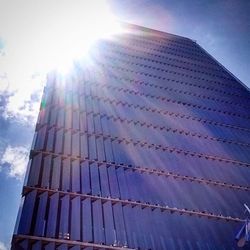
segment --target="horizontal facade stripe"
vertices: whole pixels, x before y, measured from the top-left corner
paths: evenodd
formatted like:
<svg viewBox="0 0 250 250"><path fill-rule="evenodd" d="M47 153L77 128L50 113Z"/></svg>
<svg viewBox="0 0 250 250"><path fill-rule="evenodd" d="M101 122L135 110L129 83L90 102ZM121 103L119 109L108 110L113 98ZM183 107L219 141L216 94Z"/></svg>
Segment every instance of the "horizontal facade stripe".
<svg viewBox="0 0 250 250"><path fill-rule="evenodd" d="M154 46L156 45L150 41L149 41L146 39L140 39L137 37L131 37L133 38L125 39L125 40L127 43L132 45L137 44L143 45L150 48L163 53L170 51L168 50L172 51L177 52L176 56L177 55L179 56L178 52L179 53L182 53L182 56L189 58L190 57L195 60L200 60L208 61L208 63L215 63L205 54L201 52L203 51L196 50L196 51L184 48L180 46L175 46L177 45L172 46L171 44L167 43L166 43L163 45Z"/></svg>
<svg viewBox="0 0 250 250"><path fill-rule="evenodd" d="M168 168L167 161L164 168L159 168L158 164L147 167L135 167L121 163L115 164L117 160L115 156L115 161L110 164L108 158L107 161L96 159L89 155L79 157L75 156L72 157L64 154L51 154L50 152L44 153L32 154L32 158L30 165L29 177L27 181L27 185L32 186L40 186L46 188L51 188L57 190L72 191L86 194L101 195L107 197L129 199L146 203L165 205L171 205L175 207L184 207L188 209L207 209L214 213L233 214L238 217L240 214L235 214L234 209L241 204L235 204L234 207L229 206L237 194L238 199L243 199L246 190L222 187L223 182L216 187L210 178L210 185L206 185L205 178L191 178L198 180L198 182L184 179L182 174L175 174L181 172L177 169L173 170ZM194 194L186 201L186 195L180 192L182 188L185 188L186 192ZM104 185L110 177L110 189ZM227 196L231 198L223 202L223 199ZM212 198L209 194L211 193L217 194ZM199 184L199 180L204 180ZM164 189L166 185L169 189ZM184 164L179 167L185 167ZM177 175L179 179L175 180ZM174 189L175 192L169 191ZM81 160L86 158L89 160ZM129 186L129 190L125 187ZM195 190L199 190L198 194Z"/></svg>
<svg viewBox="0 0 250 250"><path fill-rule="evenodd" d="M135 41L128 41L128 44L131 46L140 46L140 48L149 49L147 50L153 51L159 53L166 54L170 54L180 58L190 59L201 63L207 63L212 65L216 65L213 61L208 59L206 55L198 55L194 53L188 53L188 54L183 51L177 50L179 49L172 48L169 46L164 49L162 49L154 47L147 45L144 43L137 41L133 40ZM182 54L177 52L182 52Z"/></svg>
<svg viewBox="0 0 250 250"><path fill-rule="evenodd" d="M144 57L140 54L151 55L151 53L144 52L143 54L141 50L137 50L133 48L128 46L128 47L120 45L115 44L113 48L112 48L108 45L107 44L107 49L105 52L105 54L110 51L117 55L123 55L121 56L129 57L134 59L138 59L143 61L147 61L149 62L158 64L170 67L171 68L175 68L179 69L186 70L189 72L202 74L213 77L217 77L228 81L232 81L232 79L228 77L225 77L221 76L221 71L220 74L216 75L208 72L208 69L201 71L199 70L181 66L177 65L179 64L175 64L171 61L179 61L179 60L172 60L169 58L167 58L165 59L172 62L170 63L165 62L167 61L162 62L162 61L152 59L153 54L150 59L146 57ZM120 50L115 50L114 47L121 48L123 48L131 52L135 52L138 54L131 53L131 54L119 51ZM232 85L228 85L231 87L240 89L239 87ZM236 81L234 80L233 80L234 82Z"/></svg>
<svg viewBox="0 0 250 250"><path fill-rule="evenodd" d="M138 43L132 42L134 43L129 43L128 45L133 48L137 48L143 52L149 53L151 52L155 54L155 57L161 57L161 58L169 56L169 55L174 57L177 60L186 60L190 62L192 62L197 61L194 63L197 63L203 66L206 66L209 62L210 66L221 69L221 67L217 62L213 63L214 59L210 58L212 57L208 58L211 60L195 60L194 58L187 56L180 56L180 55L170 51L164 51L146 46L142 46ZM230 86L236 89L244 89L244 88L236 86L237 84ZM119 43L126 46L127 44L123 42ZM225 69L224 72L226 72Z"/></svg>
<svg viewBox="0 0 250 250"><path fill-rule="evenodd" d="M76 116L75 115L86 116L86 114L91 114L95 116L96 118L97 114L103 114L101 113L96 113L94 111L85 109L85 112L81 112L81 111L75 108L73 112L71 109L62 110L64 109L57 110L58 107L54 106L52 110L51 116L52 114L51 119L53 118L54 120L48 121L50 120L44 121L39 121L40 125L36 128L44 124L56 124L56 120L55 119L57 119L54 114L58 111L58 112L62 113L67 114L67 113L73 115L74 118ZM157 127L159 128L163 131L167 134L166 135L173 133L178 134L181 138L185 138L189 135L185 135L182 133L187 132L183 129L180 129L176 128L171 130L168 127L168 131L165 132L164 128L164 124L161 124ZM144 128L150 132L155 132L159 133L161 131L157 130L153 127L147 126L143 126L144 125L148 124L144 121L142 123L142 127L140 123L134 124L134 126ZM230 135L228 139L227 136L226 136L222 139L227 140L227 141L223 141L226 143L228 141L228 148L230 150L234 150L234 145L235 145L230 138ZM237 145L244 155L248 152L244 151L244 147L243 144L237 144ZM77 125L71 124L66 126L67 128L79 129L79 125L78 124L78 128L74 127ZM245 141L245 146L247 143L247 134L243 135L242 133L242 139L246 140ZM196 135L197 140L201 140L203 139L199 134L197 137ZM248 161L244 158L245 156L243 158L235 159L237 160L244 161ZM213 150L209 153L212 154L219 154L215 151ZM119 122L119 120L114 119L114 124L118 125L117 121ZM195 131L191 132L190 131L190 135L194 136ZM127 122L124 124L129 124L130 128L133 124ZM63 127L64 125L64 121L63 124L60 124L59 127ZM126 120L126 117L122 117L124 118L120 121L125 120ZM226 155L224 154L223 158L227 157L227 153ZM150 143L156 143L157 145L157 142L150 141L152 142ZM44 114L43 110L40 114ZM216 147L217 144L212 145ZM47 113L46 109L44 113ZM178 148L178 146L174 144L177 148ZM245 148L247 151L247 146ZM110 116L106 116L107 118ZM106 111L103 112L106 113ZM211 140L206 140L209 141ZM213 141L212 139L211 142Z"/></svg>
<svg viewBox="0 0 250 250"><path fill-rule="evenodd" d="M168 115L182 118L195 120L203 123L208 123L212 122L213 124L218 125L224 126L224 124L220 122L213 121L191 116L175 112L171 112L169 111L156 108L152 108L148 106L142 106L131 103L129 103L126 101L119 101L115 99L113 99L109 97L105 97L98 95L87 95L85 96L90 96L95 99L101 100L101 101L117 105L119 105L131 107L135 109L144 110L150 112L156 113L168 116ZM236 128L242 128L244 131L245 129L245 128L237 126L236 124L236 126L229 124L225 124L225 126ZM247 132L248 131L250 130L246 128Z"/></svg>
<svg viewBox="0 0 250 250"><path fill-rule="evenodd" d="M164 126L161 126L157 124L144 122L144 121L129 119L119 116L112 115L108 115L107 113L96 112L92 111L93 112L87 112L87 114L92 114L95 116L100 115L98 116L104 117L104 116L114 121L118 121L123 122L128 124L139 125L142 127L152 128L154 130L158 130L163 131L161 130L171 133L176 133L184 136L195 137L206 140L217 141L223 143L229 144L233 144L245 147L250 147L250 144L240 141L232 140L228 138L223 138L215 137L209 136L211 135L202 134L198 132L188 130L184 130L176 128ZM37 129L45 124L38 124ZM80 113L85 112L75 109L74 110L74 111L78 111ZM72 129L76 131L78 130L76 129ZM49 125L49 123L45 123L48 125Z"/></svg>
<svg viewBox="0 0 250 250"><path fill-rule="evenodd" d="M161 58L165 60L160 62L162 62L171 61L176 62L183 66L183 65L187 66L191 66L197 69L197 68L201 68L203 71L216 72L217 74L221 74L227 76L228 76L228 73L226 72L217 64L216 67L212 66L205 65L190 61L191 60L188 60L166 56L160 55L154 53L146 52L142 50L141 51L139 47L137 50L137 46L132 47L125 43L108 41L104 41L102 44L103 46L108 45L110 46L106 46L110 49L113 49L108 47L112 47L125 49L129 51L134 51L139 54L142 54L148 57L152 58Z"/></svg>
<svg viewBox="0 0 250 250"><path fill-rule="evenodd" d="M195 120L203 122L206 121L209 123L210 121L215 124L217 125L218 124L224 126L224 124L220 122L209 120L204 119L202 118L194 117L190 115L186 115L175 112L169 112L168 110L164 109L164 110L156 108L152 108L148 106L141 106L137 104L129 103L125 101L117 101L116 99L112 99L108 97L104 97L97 95L92 95L93 98L96 98L105 102L109 102L118 105L123 105L135 108L136 109L146 110L150 112L157 113L161 114L166 115L172 114L174 116L183 117L189 119ZM231 124L225 124L225 126L231 126L235 128L243 128L245 131L245 129L246 128ZM249 130L247 127L246 130Z"/></svg>
<svg viewBox="0 0 250 250"><path fill-rule="evenodd" d="M233 87L231 86L232 85L228 86L224 83L207 79L198 77L196 76L192 76L191 74L187 75L189 74L180 73L176 71L167 70L165 69L147 65L145 64L141 64L131 61L129 61L125 59L111 58L114 60L119 61L126 64L126 65L135 66L139 66L141 67L155 70L159 72L163 72L168 73L182 77L186 77L192 79L192 81L195 80L203 81L207 83L211 83L216 86L220 85L226 87ZM133 73L142 74L143 74L150 77L159 79L166 80L166 76L157 76L154 74L146 74L148 73L134 71ZM244 94L245 92L247 97L247 93L245 90L244 92ZM109 66L113 65L115 64L109 64ZM241 89L239 90L243 90L245 89ZM108 59L110 59L109 57Z"/></svg>
<svg viewBox="0 0 250 250"><path fill-rule="evenodd" d="M41 122L39 126L37 126L37 129L41 129L41 133L38 131L42 136L43 130L46 134L50 129L49 135L51 134L53 125L59 135L59 133L65 133L70 134L66 131L70 131L73 133L69 133L73 136L72 138L76 136L76 140L79 136L82 136L87 133L83 133L83 132L87 132L89 139L91 134L92 136L96 138L96 143L100 143L102 144L100 140L107 140L107 138L115 138L114 143L121 143L122 141L122 147L127 147L126 144L126 140L120 141L119 135L117 133L109 134L111 132L106 131L104 134L112 137L105 137L101 136L99 140L97 135L103 134L103 130L101 129L96 130L96 131L90 128L88 132L88 130L86 126L86 124L80 127L73 123L67 124L61 123L59 117L57 122L53 119L44 123L44 121L39 121ZM191 156L193 155L188 155L182 154L182 157L178 154L173 154L181 158L184 157L182 163L179 163L184 166L186 164L186 160L188 161L194 159L199 160L199 165L208 164L212 165L207 168L213 170L214 169L218 167L215 165L220 165L223 161L203 161L201 160L205 158L198 158ZM84 112L80 114L81 119L94 120L95 122L102 121L102 126L112 126L116 127L115 123L109 123L106 125L107 117L103 116L102 117L98 115L94 116L93 117L93 112L89 112L89 113ZM233 170L236 165L234 164L225 164L227 165L220 166L217 172L220 168L221 170L225 167L229 167L227 171L229 171ZM169 158L172 153L172 151L164 151L160 150L155 152L155 153L157 157L160 153L158 152L162 152L164 154L170 153ZM142 147L139 143L138 146L135 146L135 149L143 149L143 151L147 150L149 148L148 146L144 147ZM226 182L233 182L234 177L233 179L229 178L223 179L222 177L221 181ZM145 166L145 163L138 162L136 163L132 163L134 164L141 165ZM238 184L243 185L247 185L244 180L243 182L238 183ZM154 150L153 149L149 149L150 154L154 152ZM133 138L133 135L122 138ZM73 112L73 117L75 117L76 112L77 111ZM141 127L136 125L136 129L140 129ZM239 167L239 171L243 171L243 169ZM42 126L43 124L47 124L49 126ZM72 113L70 112L72 111L68 110L68 114ZM209 178L214 178L214 176L210 176ZM77 135L78 132L81 132L81 134ZM134 147L132 143L128 145L132 145L131 146ZM53 140L53 137L48 140ZM44 141L43 144L42 148L44 148ZM152 162L149 165L153 166ZM246 173L245 176L248 176L248 173ZM130 129L128 127L124 130ZM142 141L137 139L138 142ZM59 112L60 114L62 110L60 110ZM75 139L73 139L72 143L73 143ZM189 175L191 173L185 173ZM157 143L153 145L158 145ZM119 124L122 125L123 127L123 124ZM56 109L55 112L57 112ZM64 130L61 129L64 128ZM115 125L110 125L113 124ZM49 149L52 150L54 149ZM188 159L185 158L187 157Z"/></svg>
<svg viewBox="0 0 250 250"><path fill-rule="evenodd" d="M230 93L226 91L213 88L206 86L204 86L193 83L184 82L179 80L173 79L165 79L166 81L175 83L186 86L189 86L194 87L199 89L197 90L203 89L206 91L208 90L218 92L219 94L228 95L231 97L234 96L238 98L241 98L236 102L219 99L224 97L220 95L216 98L215 96L205 95L204 94L204 93L199 95L199 94L183 90L183 88L179 88L164 86L155 84L155 83L136 80L126 77L119 77L113 74L106 74L106 72L94 70L92 71L97 75L102 75L109 78L114 79L116 79L120 81L125 81L136 84L143 85L150 87L155 87L153 88L164 90L168 90L181 93L190 94L191 94L198 97L216 101L223 103L236 105L237 106L241 106L247 108L246 103L242 103L242 99L246 98L245 97L237 94L235 93ZM93 79L88 79L85 81L96 81ZM105 67L105 65L101 64L100 65L100 66ZM120 67L116 69L123 70ZM116 66L112 66L113 69ZM230 97L226 97L227 99Z"/></svg>
<svg viewBox="0 0 250 250"><path fill-rule="evenodd" d="M82 92L81 96L90 96L97 99L101 100L105 102L114 103L116 103L116 105L123 105L137 109L144 110L155 113L157 113L168 116L179 117L179 118L197 121L203 123L212 124L212 125L225 127L243 131L250 132L250 129L246 127L240 126L237 125L224 123L217 121L209 119L205 119L201 117L197 117L192 115L188 115L178 112L169 111L165 109L152 108L145 106L136 105L132 103L121 101L120 101L106 97L105 98L97 95L83 94ZM57 103L53 102L49 102L45 105L49 106L47 105L62 107L62 103L61 105ZM45 109L41 105L40 109ZM68 103L67 107L68 109L70 105ZM85 109L80 109L83 110Z"/></svg>
<svg viewBox="0 0 250 250"><path fill-rule="evenodd" d="M131 144L136 145L140 147L145 147L150 149L166 151L173 153L188 155L209 160L215 160L220 162L231 163L235 165L236 166L250 167L250 163L228 158L224 158L217 155L212 155L196 152L170 146L165 146L165 145L149 143L149 142L141 140L134 140L131 138L127 138L123 137L113 136L109 134L97 133L92 133L80 132L80 135L85 134L89 136L93 135L98 137L109 138L113 141L116 141L120 143ZM67 131L70 129L64 129Z"/></svg>
<svg viewBox="0 0 250 250"><path fill-rule="evenodd" d="M101 86L104 88L105 88L126 93L133 94L135 95L148 97L156 99L160 101L169 101L171 100L166 98L168 97L162 96L164 95L158 96L144 93L140 90L136 90L126 87L117 86L109 84L98 83L97 81L93 82L90 82L87 84ZM206 96L201 96L203 95L198 96L194 93L183 91L175 89L170 88L168 89L164 89L172 92L172 91L176 93L183 93L184 95L188 95L196 97L199 97L204 100L205 99L211 100L211 98ZM229 111L216 110L216 112L225 113L235 116L240 116L240 114L236 114ZM209 107L200 107L203 109L208 109L209 111ZM243 107L246 109L247 109L247 107ZM222 102L220 103L224 103L226 102ZM215 111L214 108L213 111ZM242 105L237 105L240 106Z"/></svg>
<svg viewBox="0 0 250 250"><path fill-rule="evenodd" d="M203 217L209 219L222 220L226 222L244 222L244 219L238 218L236 218L229 216L218 215L211 213L203 211L188 210L184 208L178 208L165 206L161 206L134 201L117 199L103 197L76 193L71 192L57 191L53 190L34 187L24 186L23 191L23 195L26 195L26 193L31 191L35 189L38 193L47 192L51 194L57 193L61 195L68 195L73 198L77 197L81 197L81 199L84 199L89 198L94 201L99 200L103 202L108 201L110 201L115 204L116 203L122 203L122 205L125 205L140 206L143 208L159 209L163 212L177 213L181 215L185 215Z"/></svg>
<svg viewBox="0 0 250 250"><path fill-rule="evenodd" d="M101 225L95 222L97 214L93 217L93 224L89 227L84 227L88 222L81 218L74 226L80 225L81 220L81 226L83 235L81 238L72 228L72 223L74 223L75 215L81 212L88 213L88 208L87 204L91 204L92 210L94 213L96 208L103 209L104 214L104 218L108 216L107 211L107 207L113 208L113 212L117 211L117 208L123 210L125 218L132 218L127 216L131 213L137 216L136 221L131 221L133 226L136 226L140 213L148 216L145 220L149 223L148 217L156 214L168 217L165 225L170 225L172 218L176 219L178 215L181 220L196 220L206 223L213 223L214 226L232 227L236 223L241 222L240 218L229 216L217 215L213 213L208 213L205 211L190 210L177 208L175 207L152 205L146 203L136 202L120 199L112 199L108 197L102 197L94 195L84 195L71 192L64 192L41 188L33 188L25 186L23 191L25 192L24 213L21 217L22 221L27 215L27 218L37 217L42 222L44 219L44 223L49 224L46 228L46 234L44 230L36 231L37 225L30 225L27 228L28 231L24 231L23 226L19 227L16 233L18 235L23 235L27 233L32 236L46 236L46 238L63 239L69 242L76 240L82 242L86 242L94 244L111 245L118 247L131 246L129 231L126 232L128 233L127 240L129 241L117 242L114 238L110 241L106 234L109 230L106 220L104 220L104 224L102 224L106 237L99 241L98 236L100 232L98 229ZM54 220L51 218L52 212L54 215L61 214L60 218L54 219L60 221L59 231L55 231L51 224ZM137 231L137 239L140 241L139 237L145 233L149 236L147 230L144 231L143 226L149 226L140 221L141 225L141 232ZM28 215L26 208L27 204L32 202L35 205ZM40 208L49 207L49 217ZM132 244L134 248L138 248L142 242L139 244ZM143 249L148 249L150 244L149 241ZM91 235L95 238L88 238L88 232L91 232ZM82 204L82 208L78 209L76 204ZM160 225L155 225L156 221L150 227L157 227ZM66 228L61 222L66 220ZM118 219L117 214L116 214L114 219ZM55 204L60 205L55 208ZM126 225L126 230L130 229ZM51 234L53 230L56 234ZM90 229L93 225L93 231ZM165 237L172 235L165 235Z"/></svg>
<svg viewBox="0 0 250 250"><path fill-rule="evenodd" d="M131 67L133 68L133 66L141 67L139 71L134 71L127 67L126 69L123 64L123 67L116 67L119 68L121 70L125 71L129 71L132 73L144 75L148 77L162 79L162 80L166 80L166 77L164 76L157 76L155 73L157 72L151 73L147 73L142 71L141 72L141 68L147 68L151 70L155 70L159 72L164 72L169 74L178 75L182 77L189 77L195 80L201 81L212 82L211 80L203 79L205 78L194 77L194 76L181 73L174 71L169 71L165 70L162 68L158 68L144 64L140 64L135 62L131 62L127 60L122 59L118 59L117 57L106 56L107 59L112 59L112 63L108 64L104 61L102 61L103 66L108 65L109 67L116 66L113 61L118 61L130 66ZM227 87L225 84L217 82L218 81L213 81L213 83L221 85ZM247 96L247 92L246 90L244 92ZM107 61L110 62L109 60Z"/></svg>
<svg viewBox="0 0 250 250"><path fill-rule="evenodd" d="M249 108L242 103L224 100L220 99L221 95L220 94L217 98L214 96L207 95L201 94L199 95L195 93L186 91L180 88L176 88L165 86L155 84L155 83L136 80L135 80L131 78L119 77L113 74L109 74L105 75L105 72L99 71L94 71L96 76L97 75L104 76L108 78L115 79L119 81L126 81L127 83L151 87L162 90L172 91L178 93L182 93L199 97L203 99L206 99L216 101L227 104L232 104L238 106L244 107L245 108ZM221 94L227 94L227 92L223 91L221 91L211 88L198 85L191 83L187 83L183 82L173 79L165 79L168 81L173 81L174 83L181 84L198 87L199 88L203 88L204 90L208 90L217 91ZM98 80L93 79L87 79L84 81L89 82L94 82ZM244 96L239 96L235 94L235 96L236 96L242 99L238 101L241 101ZM229 94L232 95L234 94Z"/></svg>
<svg viewBox="0 0 250 250"><path fill-rule="evenodd" d="M186 82L172 78L163 78L164 82L165 80L168 82L173 82L181 85L194 87L199 89L198 90L204 89L202 90L207 90L220 93L221 94L227 95L229 96L226 98L232 97L236 97L240 99L238 101L242 103L242 99L244 99L248 100L247 96L244 96L237 93L231 92L229 92L223 89L219 89L214 87L198 84L191 82ZM158 85L154 83L137 80L131 78L119 77L113 74L108 74L107 76L112 78L116 78L120 80L127 80L131 82L133 82L144 85L148 85L154 87L158 87L162 89L168 89L168 87L166 86ZM95 73L98 74L105 74L105 72L95 70ZM113 64L112 66L115 70L115 66ZM118 69L121 70L123 69L119 67ZM102 64L101 66L104 67L106 67ZM179 88L180 90L182 89L180 88Z"/></svg>
<svg viewBox="0 0 250 250"><path fill-rule="evenodd" d="M208 87L211 88L218 87L222 86L227 87L230 89L234 89L235 91L239 91L239 90L244 93L243 97L247 99L249 99L248 95L247 94L247 90L245 89L241 86L236 86L236 84L230 85L224 82L220 82L215 79L216 80L211 80L199 77L200 76L195 76L191 75L191 73L192 72L196 75L197 73L200 74L202 73L196 70L188 70L188 68L183 68L179 66L172 64L160 61L157 62L153 60L145 58L144 61L153 62L158 64L158 62L161 64L167 64L164 66L172 67L187 70L190 74L186 74L177 72L175 71L167 70L166 69L166 67L163 69L153 66L151 66L152 70L154 68L159 71L165 71L169 73L173 73L173 74L181 76L185 76L188 78L200 80L205 83L212 83L213 85ZM135 59L136 57L138 58L140 54L149 56L151 55L151 53L140 49L138 50L132 47L128 47L125 45L120 45L114 44L114 48L122 49L126 51L133 51L136 53L141 53L137 55L135 55ZM170 58L165 57L162 55L152 54L153 55L158 58L162 58L166 60L170 60ZM234 93L226 92L232 95L242 95L239 93L240 94ZM205 75L209 76L212 78L213 76L208 73L207 74L204 72ZM140 64L141 66L145 67L148 66L144 64ZM172 57L172 60L176 61L181 61L177 59L175 60ZM130 60L126 63L129 64ZM131 60L131 64L132 62L134 60ZM133 62L134 64L137 62ZM164 79L164 78L165 77L161 78Z"/></svg>
<svg viewBox="0 0 250 250"><path fill-rule="evenodd" d="M105 116L109 119L115 120L113 121L120 120L121 122L125 122L129 124L133 123L134 125L139 124L140 126L144 126L159 130L164 130L168 132L177 133L178 133L184 136L189 136L201 138L207 140L218 141L223 143L234 144L246 147L250 147L250 144L238 141L229 140L225 138L222 138L212 137L208 135L205 135L190 131L184 130L179 130L175 128L161 126L150 123L139 122L141 121L139 120L128 120L118 116L114 116L101 113L94 113L94 112L91 114L96 115Z"/></svg>
<svg viewBox="0 0 250 250"><path fill-rule="evenodd" d="M171 79L166 79L168 82L169 83L172 81L177 83L181 85L192 86L198 88L197 90L196 88L196 92L201 89L204 89L222 93L230 96L234 96L239 98L241 97L245 98L246 97L236 93L232 93L221 89L213 88L206 86L206 84L202 84L200 83L198 84ZM233 104L235 105L245 107L241 103L242 100L238 100L241 102L232 102L231 98L230 101L220 99L223 97L218 95L217 97L204 95L203 93L196 93L190 92L190 94L207 99L216 100L217 102L221 102L229 104ZM148 83L151 87L151 85L155 87L155 86L159 88L160 87L165 90L169 90L172 89L170 85L170 87L165 87L161 85L151 84L153 83ZM176 92L181 91L180 93L185 92L185 93L189 91L187 91L183 90L183 86L182 88L175 88ZM155 70L161 70L157 68L154 69L152 66L148 66L148 68ZM116 52L116 54L123 54L121 53L120 53ZM115 53L112 53L112 58L114 54L115 55ZM107 54L109 55L110 54L106 53ZM137 56L136 56L134 57L139 57Z"/></svg>
<svg viewBox="0 0 250 250"><path fill-rule="evenodd" d="M153 167L135 166L110 162L102 161L98 160L94 160L77 156L68 156L70 155L56 153L42 150L33 150L32 149L30 157L34 157L32 156L38 153L42 153L45 157L46 156L50 155L56 157L61 156L63 159L80 160L80 163L86 161L90 163L96 162L97 163L101 166L102 164L106 164L111 165L115 167L121 167L125 169L130 169L134 171L138 171L138 173L144 173L151 174L157 176L171 177L175 180L180 181L185 181L196 182L197 184L206 185L212 185L216 187L228 188L238 190L246 191L250 191L250 187L246 186L243 186L231 183L222 182L215 180L208 179L191 176L183 175L176 173L158 169Z"/></svg>
<svg viewBox="0 0 250 250"><path fill-rule="evenodd" d="M148 77L159 78L155 75L154 75L140 71L141 72L137 71L136 71L122 67L115 65L111 64L108 66L105 64L103 63L101 64L102 63L98 64L102 67L107 69L108 68L112 68L120 71L133 73L141 75L150 76ZM164 80L166 80L165 78Z"/></svg>
<svg viewBox="0 0 250 250"><path fill-rule="evenodd" d="M165 126L161 126L157 124L149 123L138 120L128 119L119 116L109 115L106 113L102 113L100 112L96 113L93 111L91 112L87 112L87 114L92 114L95 116L100 115L98 116L104 117L104 115L108 119L113 119L111 120L116 121L125 122L123 123L138 125L138 124L142 127L152 128L154 130L160 130L160 131L164 130L167 132L173 133L177 133L184 136L187 136L200 138L206 140L218 141L219 142L229 144L234 144L245 147L250 147L250 144L244 142L233 140L232 140L225 138L213 137L209 135L203 134L196 132L188 130L181 130L177 128L169 127ZM49 125L50 128L49 122L44 124L37 124L36 129L37 130L44 125ZM75 111L79 111L79 113L85 112L75 109L73 110ZM79 130L72 128L72 131L79 131ZM59 109L62 106L58 106Z"/></svg>
<svg viewBox="0 0 250 250"><path fill-rule="evenodd" d="M25 183L28 186L86 194L137 201L144 203L148 203L162 206L183 207L189 210L208 210L213 213L222 214L229 216L239 217L241 213L235 213L234 209L240 205L236 204L233 209L230 205L235 198L236 193L244 203L243 197L247 197L246 190L229 188L231 189L220 186L207 185L204 180L201 186L198 182L192 181L185 181L185 179L177 179L176 176L181 177L184 175L173 174L169 175L169 169L159 169L141 168L135 169L131 166L121 164L109 163L89 158L87 155L82 157L89 159L83 161L77 158L77 156L73 157L65 155L36 152L38 154L32 154L32 159L29 163L29 177ZM218 195L211 197L210 192L214 192ZM186 196L181 190L183 187L187 193ZM223 201L225 197L231 198L229 200ZM152 175L152 171L156 173ZM191 196L187 196L190 192Z"/></svg>
<svg viewBox="0 0 250 250"><path fill-rule="evenodd" d="M34 242L39 241L45 244L48 243L56 243L56 245L66 245L69 247L80 246L78 247L84 248L84 249L88 247L88 250L97 249L117 250L124 250L125 247L119 247L102 244L97 244L93 243L76 241L60 239L44 237L35 236L27 235L22 235L18 234L13 236L13 241L18 244L18 241L25 240L29 240L33 243ZM135 248L128 248L126 245L126 249L128 250L132 250Z"/></svg>

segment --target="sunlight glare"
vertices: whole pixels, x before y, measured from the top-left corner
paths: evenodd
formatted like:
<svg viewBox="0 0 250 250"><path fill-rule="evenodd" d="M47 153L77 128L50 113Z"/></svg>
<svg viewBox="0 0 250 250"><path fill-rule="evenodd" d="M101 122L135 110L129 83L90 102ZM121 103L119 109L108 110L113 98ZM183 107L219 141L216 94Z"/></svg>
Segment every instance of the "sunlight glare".
<svg viewBox="0 0 250 250"><path fill-rule="evenodd" d="M42 31L42 36L39 42L42 48L40 58L44 63L48 69L55 69L63 73L67 73L75 60L78 60L88 56L88 51L91 45L99 38L107 38L113 34L121 31L120 27L114 16L111 12L105 0L98 0L90 2L77 1L75 5L69 9L69 5L67 4L61 5L61 10L54 16L52 21L48 24L48 28Z"/></svg>
<svg viewBox="0 0 250 250"><path fill-rule="evenodd" d="M73 61L80 59L87 55L88 50L93 42L100 38L107 37L121 30L119 25L105 0L101 0L83 1L79 0L71 1L64 0L60 1L53 0L35 1L27 0L28 9L19 2L15 2L18 11L13 12L12 5L9 6L11 15L5 18L11 20L9 29L3 34L7 41L7 51L10 55L13 54L13 59L23 59L21 64L34 72L47 72L54 69L64 72L68 71L72 65Z"/></svg>
<svg viewBox="0 0 250 250"><path fill-rule="evenodd" d="M90 1L80 0L27 0L23 1L15 0L8 0L0 7L0 93L5 93L9 94L5 117L16 117L30 122L32 116L35 124L37 112L39 109L39 96L41 96L43 86L46 80L46 76L48 72L55 70L66 74L70 69L75 61L80 60L85 56L84 61L89 62L87 53L91 45L96 39L109 36L121 30L115 20L115 16L111 12L109 6L105 0L94 0Z"/></svg>

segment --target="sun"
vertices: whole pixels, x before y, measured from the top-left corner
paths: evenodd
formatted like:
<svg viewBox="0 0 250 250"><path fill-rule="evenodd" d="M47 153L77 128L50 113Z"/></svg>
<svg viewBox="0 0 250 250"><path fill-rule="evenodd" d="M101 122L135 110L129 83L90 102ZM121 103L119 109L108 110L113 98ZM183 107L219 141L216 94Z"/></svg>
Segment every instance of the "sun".
<svg viewBox="0 0 250 250"><path fill-rule="evenodd" d="M6 40L6 49L8 56L12 61L8 64L13 70L13 65L17 65L18 70L28 69L33 72L47 72L51 70L56 69L62 72L68 71L73 61L86 56L91 45L99 38L110 36L117 32L121 32L120 26L110 8L109 4L104 0L93 0L89 1L81 0L76 0L72 1L66 0L59 1L55 0L26 0L25 4L19 1L10 0L3 15L8 15L4 18L8 21L8 29L4 26L0 24L2 35Z"/></svg>
<svg viewBox="0 0 250 250"><path fill-rule="evenodd" d="M65 2L63 1L57 6L58 8L54 15L49 17L44 28L40 33L40 37L36 38L38 43L37 49L41 51L40 58L47 69L55 69L60 72L67 73L75 60L79 60L88 55L88 52L92 44L98 39L111 36L117 32L121 32L121 28L115 17L110 10L108 4L103 0L98 0L94 1L77 1Z"/></svg>
<svg viewBox="0 0 250 250"><path fill-rule="evenodd" d="M0 7L0 76L0 91L10 93L7 109L6 116L17 117L36 117L36 113L39 108L39 103L32 100L33 108L26 104L31 102L32 94L41 95L43 87L46 81L46 77L48 73L55 70L63 75L69 73L74 62L79 60L88 63L94 60L88 60L88 52L91 46L97 39L105 37L110 37L114 34L122 31L108 3L104 0L93 0L89 1L81 0L27 0L23 1L15 0L8 0Z"/></svg>

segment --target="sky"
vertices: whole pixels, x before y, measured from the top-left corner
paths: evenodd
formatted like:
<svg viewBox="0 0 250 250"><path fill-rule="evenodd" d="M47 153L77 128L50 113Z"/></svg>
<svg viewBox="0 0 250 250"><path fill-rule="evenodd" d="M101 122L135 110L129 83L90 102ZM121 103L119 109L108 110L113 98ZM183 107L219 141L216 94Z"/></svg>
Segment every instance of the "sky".
<svg viewBox="0 0 250 250"><path fill-rule="evenodd" d="M32 141L35 123L37 118L42 90L46 80L46 72L55 67L64 67L73 54L76 57L86 52L82 45L84 44L86 49L91 43L90 37L94 37L99 34L108 32L112 20L116 19L191 38L195 40L208 52L246 85L250 87L250 1L244 0L212 0L208 1L202 0L165 0L161 1L131 0L122 1L108 0L97 0L93 1L79 0L66 1L46 0L42 1L36 0L0 0L0 250L10 249L10 242L18 209L25 170L27 165L29 151Z"/></svg>

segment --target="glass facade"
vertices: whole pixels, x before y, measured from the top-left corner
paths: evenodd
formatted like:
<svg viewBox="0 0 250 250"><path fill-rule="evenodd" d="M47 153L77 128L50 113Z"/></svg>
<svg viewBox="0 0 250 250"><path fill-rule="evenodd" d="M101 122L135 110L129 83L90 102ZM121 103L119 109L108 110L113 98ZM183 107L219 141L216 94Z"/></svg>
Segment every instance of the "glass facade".
<svg viewBox="0 0 250 250"><path fill-rule="evenodd" d="M187 38L130 25L127 32L116 36L110 40L100 40L90 49L91 61L77 64L72 75L63 77L56 73L50 73L45 87L22 195L22 201L12 242L12 249L48 250L141 249L236 249L235 234L242 225L244 214L243 202L250 204L250 92L236 79L195 42Z"/></svg>

